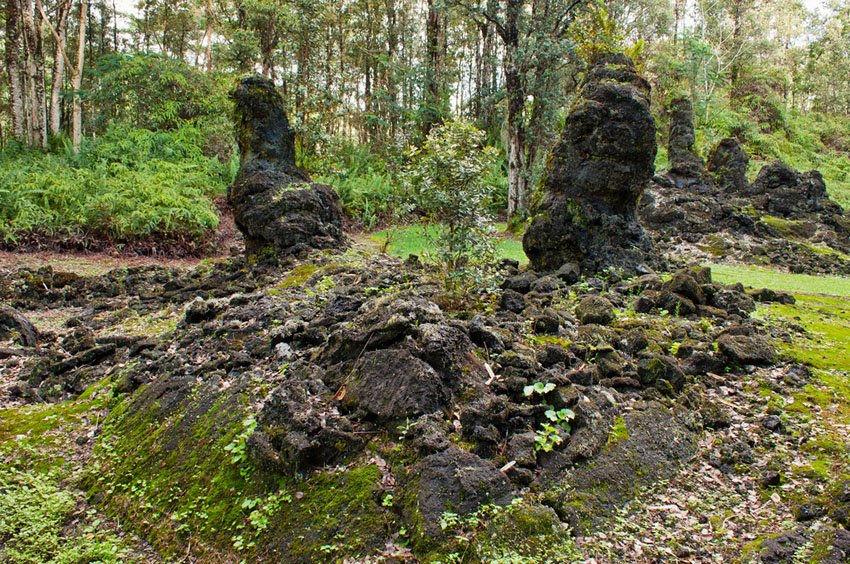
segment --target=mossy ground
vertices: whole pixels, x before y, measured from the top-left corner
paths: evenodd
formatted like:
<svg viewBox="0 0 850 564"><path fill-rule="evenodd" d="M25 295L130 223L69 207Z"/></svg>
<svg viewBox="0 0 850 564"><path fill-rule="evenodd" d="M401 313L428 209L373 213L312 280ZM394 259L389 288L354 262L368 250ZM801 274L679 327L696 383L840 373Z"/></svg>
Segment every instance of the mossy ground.
<svg viewBox="0 0 850 564"><path fill-rule="evenodd" d="M77 400L62 403L0 409L0 560L25 563L62 562L115 562L144 561L145 553L138 540L123 533L101 513L87 504L84 493L79 489L80 479L99 420L106 415L106 407L111 395L108 387L102 382L91 387Z"/></svg>
<svg viewBox="0 0 850 564"><path fill-rule="evenodd" d="M33 505L21 497L19 516L45 524L45 546L66 546L69 554L95 550L101 559L146 560L135 537L110 528L98 529L99 523L119 522L154 545L159 558L177 557L177 552L203 560L275 559L329 561L370 556L383 549L378 540L395 539L393 550L404 556L417 542L402 526L402 494L386 488L386 469L405 466L405 449L392 434L374 437L365 455L344 467L326 469L309 476L273 477L251 467L246 458L237 456L247 422L255 414L257 401L268 392L261 383L249 380L229 384L232 388L221 394L223 382L187 383L179 408L169 408L164 401L134 402L147 388L130 397L113 394L112 385L122 377L119 370L72 402L0 410L0 487L14 497L34 488L52 502L33 518ZM777 453L774 463L788 468L786 479L813 482L825 493L841 478L849 476L845 429L850 422L850 385L847 375L850 357L850 298L798 294L796 305L762 305L758 314L767 325L792 323L804 328L791 341L778 344L785 354L812 365L815 378L790 398L777 395L761 375L751 380L752 394L782 410L784 420L800 422L803 427L793 427L796 439L808 438L798 450ZM439 561L509 558L518 562L528 554L574 556L577 549L563 531L550 531L537 508L483 516L457 523L453 543L426 550ZM850 285L843 279L820 280L820 285L799 276L728 267L714 270L717 278L731 283L739 272L749 284L785 289L803 286L850 295ZM710 546L722 546L740 495L731 491L711 500L695 489L690 510L707 514L712 525ZM124 330L160 336L172 330L179 312L166 309L138 318L127 318ZM319 272L314 268L295 269L281 286L301 285ZM615 420L608 439L611 446L629 438L624 420ZM788 507L804 498L798 490L770 490L760 495L778 494ZM582 545L583 555L607 555L608 547ZM556 338L534 337L532 345L561 344ZM631 310L620 314L616 323L637 323ZM26 543L18 545L37 561L41 553ZM623 522L621 531L633 535L636 524Z"/></svg>

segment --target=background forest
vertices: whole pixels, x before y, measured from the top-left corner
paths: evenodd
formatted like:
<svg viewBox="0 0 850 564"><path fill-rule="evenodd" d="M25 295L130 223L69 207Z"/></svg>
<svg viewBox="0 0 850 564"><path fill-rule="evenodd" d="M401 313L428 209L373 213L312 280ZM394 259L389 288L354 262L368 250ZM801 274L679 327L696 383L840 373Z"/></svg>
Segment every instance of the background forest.
<svg viewBox="0 0 850 564"><path fill-rule="evenodd" d="M150 239L192 250L202 249L218 224L220 198L237 169L227 97L237 75L258 71L280 84L296 128L300 165L337 189L351 220L368 230L399 219L396 197L404 184L401 174L414 148L421 146L434 125L454 118L473 122L499 152L485 180L495 194L487 201L492 211L521 220L587 62L600 52L618 48L631 54L653 86L653 110L664 142L667 103L674 95L688 94L696 107L697 149L704 155L724 136L738 137L752 155L751 171L778 157L797 169L821 169L834 200L850 207L850 2L841 0L822 5L774 0L616 0L606 2L543 0L145 0L132 9L110 0L6 0L0 104L0 239L6 247L51 246L78 248ZM666 167L666 153L659 151L657 168Z"/></svg>

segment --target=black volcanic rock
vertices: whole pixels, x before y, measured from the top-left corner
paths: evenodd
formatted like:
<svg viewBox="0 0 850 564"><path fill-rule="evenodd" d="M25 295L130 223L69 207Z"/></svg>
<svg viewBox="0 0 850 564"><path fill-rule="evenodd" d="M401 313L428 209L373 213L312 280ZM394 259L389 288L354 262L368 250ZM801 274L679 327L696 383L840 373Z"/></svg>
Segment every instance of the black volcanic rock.
<svg viewBox="0 0 850 564"><path fill-rule="evenodd" d="M741 193L746 189L748 184L746 174L750 158L735 138L723 138L709 156L707 168L712 175L717 186L723 192Z"/></svg>
<svg viewBox="0 0 850 564"><path fill-rule="evenodd" d="M668 148L670 167L668 175L678 189L684 189L702 192L712 191L714 187L706 172L704 160L694 150L695 136L693 121L693 106L690 98L682 97L672 101L670 107L670 124Z"/></svg>
<svg viewBox="0 0 850 564"><path fill-rule="evenodd" d="M235 182L229 189L228 195L233 208L235 223L244 236L247 255L268 254L272 256L294 254L313 248L331 248L343 245L342 214L337 195L331 187L310 182L309 176L295 166L294 132L290 127L284 108L284 101L271 81L260 76L251 76L240 80L232 95L234 102L234 118L240 154L240 169Z"/></svg>
<svg viewBox="0 0 850 564"><path fill-rule="evenodd" d="M776 161L763 167L749 190L756 207L774 215L785 217L794 217L807 212L828 212L838 214L842 213L841 207L829 200L825 183L821 174L817 170L804 173L798 172L780 161Z"/></svg>
<svg viewBox="0 0 850 564"><path fill-rule="evenodd" d="M631 60L623 54L607 55L589 71L577 101L567 118L560 141L554 149L540 200L532 209L533 220L523 239L523 245L534 269L552 272L566 263L576 263L586 275L612 266L631 273L646 271L654 261L651 242L644 232L636 217L637 203L654 171L654 161L657 149L655 123L650 111L650 84L638 74Z"/></svg>

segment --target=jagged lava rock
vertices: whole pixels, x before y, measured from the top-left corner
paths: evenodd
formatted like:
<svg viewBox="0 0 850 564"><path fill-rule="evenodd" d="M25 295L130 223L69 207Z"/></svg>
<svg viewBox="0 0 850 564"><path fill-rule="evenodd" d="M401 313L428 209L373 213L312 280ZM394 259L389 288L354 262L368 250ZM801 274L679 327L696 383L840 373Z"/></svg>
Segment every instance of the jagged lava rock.
<svg viewBox="0 0 850 564"><path fill-rule="evenodd" d="M650 86L637 72L631 60L623 54L607 55L588 72L577 101L567 118L561 138L553 152L540 200L532 209L532 221L523 239L523 247L534 269L551 272L566 263L576 263L586 275L612 266L630 273L644 272L655 262L651 242L637 220L636 211L639 198L654 172L654 161L657 149L655 123L649 110Z"/></svg>
<svg viewBox="0 0 850 564"><path fill-rule="evenodd" d="M678 189L686 189L701 192L712 191L714 187L706 172L704 160L698 156L694 149L695 137L693 122L693 106L689 98L682 97L672 100L670 107L670 125L668 147L670 167L668 175Z"/></svg>
<svg viewBox="0 0 850 564"><path fill-rule="evenodd" d="M244 237L247 255L255 255L263 251L275 254L295 254L309 249L338 247L344 244L341 210L338 197L331 187L310 182L309 176L295 166L294 132L290 127L284 108L284 101L271 81L260 76L251 76L240 80L232 95L237 138L240 154L240 170L234 183L228 191L236 225Z"/></svg>
<svg viewBox="0 0 850 564"><path fill-rule="evenodd" d="M707 166L708 171L713 175L715 183L720 190L725 192L742 193L748 186L746 173L749 162L749 157L736 138L723 138L711 153Z"/></svg>
<svg viewBox="0 0 850 564"><path fill-rule="evenodd" d="M426 532L431 535L442 535L439 521L443 514L447 511L465 514L473 512L486 503L506 504L510 501L511 487L507 477L490 462L453 446L445 450L422 459L412 473L418 477L417 506L423 520Z"/></svg>
<svg viewBox="0 0 850 564"><path fill-rule="evenodd" d="M809 212L826 212L842 215L841 207L829 200L824 180L820 172L816 170L804 173L798 172L778 160L763 167L749 190L756 207L774 215L785 217L791 217Z"/></svg>

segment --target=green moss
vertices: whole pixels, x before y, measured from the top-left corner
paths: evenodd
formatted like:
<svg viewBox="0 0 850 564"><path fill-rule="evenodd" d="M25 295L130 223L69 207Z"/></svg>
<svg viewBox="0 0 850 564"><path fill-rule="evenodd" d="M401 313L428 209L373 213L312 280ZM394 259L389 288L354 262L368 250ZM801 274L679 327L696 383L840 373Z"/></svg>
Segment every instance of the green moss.
<svg viewBox="0 0 850 564"><path fill-rule="evenodd" d="M480 562L510 562L514 563L567 562L579 560L579 554L569 533L562 528L559 519L550 508L517 500L503 509L497 509L493 518L470 543L470 548Z"/></svg>
<svg viewBox="0 0 850 564"><path fill-rule="evenodd" d="M757 316L767 320L791 320L806 327L807 333L803 336L797 338L791 343L777 343L783 351L801 361L823 370L845 370L850 364L850 300L836 297L797 295L797 304L791 305L773 304L759 308Z"/></svg>
<svg viewBox="0 0 850 564"><path fill-rule="evenodd" d="M612 446L623 440L627 440L630 436L629 432L626 425L625 420L622 416L615 417L614 423L609 433L607 446Z"/></svg>
<svg viewBox="0 0 850 564"><path fill-rule="evenodd" d="M314 561L340 557L361 557L374 552L394 522L394 514L382 506L375 493L382 475L374 465L357 465L343 470L313 475L303 480L253 469L250 460L227 446L246 440L244 421L252 414L248 389L220 391L215 381L196 385L173 407L166 409L157 401L150 401L158 393L142 387L134 396L116 405L106 423L85 482L91 499L105 507L107 513L140 533L165 556L174 555L191 545L193 556L208 561L309 559Z"/></svg>
<svg viewBox="0 0 850 564"><path fill-rule="evenodd" d="M300 286L304 285L311 276L319 269L318 265L311 263L306 263L295 266L277 287L281 289L292 287Z"/></svg>
<svg viewBox="0 0 850 564"><path fill-rule="evenodd" d="M159 337L167 333L174 331L178 323L182 317L182 312L177 308L173 307L169 307L161 310L142 315L139 315L136 311L129 310L122 321L116 326L113 332L120 335L150 337Z"/></svg>
<svg viewBox="0 0 850 564"><path fill-rule="evenodd" d="M375 465L363 465L336 472L320 473L297 485L303 497L284 507L277 517L274 529L270 531L270 537L286 543L286 556L291 559L334 560L350 557L361 558L374 552L389 532L397 527L395 513L381 505L383 498L379 493L381 473Z"/></svg>
<svg viewBox="0 0 850 564"><path fill-rule="evenodd" d="M540 347L544 347L548 345L556 345L567 349L573 343L569 340L555 335L534 335L529 337L529 343L534 346Z"/></svg>
<svg viewBox="0 0 850 564"><path fill-rule="evenodd" d="M807 238L807 231L806 223L798 220L791 220L768 215L760 217L760 222L771 227L784 237L793 239L800 238Z"/></svg>
<svg viewBox="0 0 850 564"><path fill-rule="evenodd" d="M218 558L231 552L232 536L230 532L246 528L247 515L241 505L243 497L262 497L275 491L274 485L247 481L224 449L241 429L247 398L229 394L216 394L213 386L200 384L176 411L165 412L158 402L146 403L137 398L145 393L144 387L135 396L116 405L106 422L84 482L91 498L104 506L108 514L133 527L166 555L178 550L191 536L197 554L209 558Z"/></svg>

